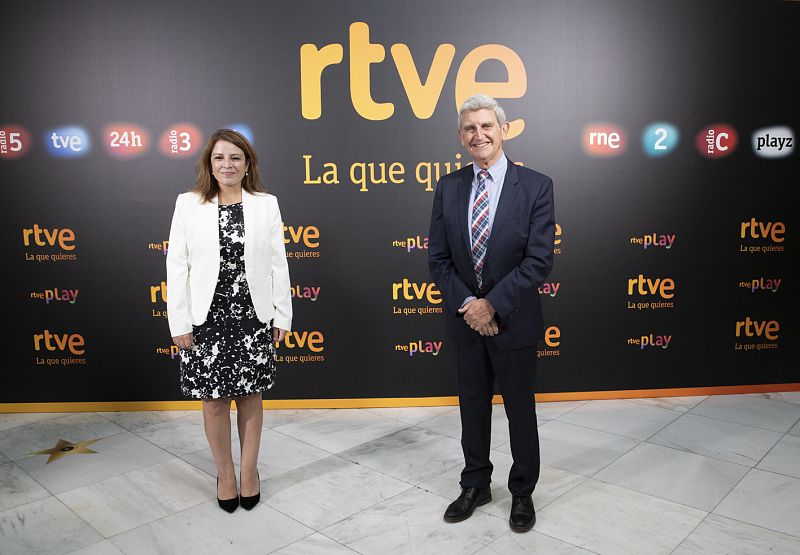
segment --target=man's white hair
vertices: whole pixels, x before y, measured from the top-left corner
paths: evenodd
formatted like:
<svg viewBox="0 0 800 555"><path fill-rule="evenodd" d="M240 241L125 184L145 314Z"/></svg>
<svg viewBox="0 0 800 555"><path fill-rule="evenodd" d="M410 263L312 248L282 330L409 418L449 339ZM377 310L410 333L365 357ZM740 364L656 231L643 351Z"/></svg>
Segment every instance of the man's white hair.
<svg viewBox="0 0 800 555"><path fill-rule="evenodd" d="M483 109L489 109L494 111L500 126L504 125L507 122L505 113L503 109L495 99L485 94L475 94L467 99L460 107L458 115L458 125L460 129L463 113L467 111L477 111Z"/></svg>

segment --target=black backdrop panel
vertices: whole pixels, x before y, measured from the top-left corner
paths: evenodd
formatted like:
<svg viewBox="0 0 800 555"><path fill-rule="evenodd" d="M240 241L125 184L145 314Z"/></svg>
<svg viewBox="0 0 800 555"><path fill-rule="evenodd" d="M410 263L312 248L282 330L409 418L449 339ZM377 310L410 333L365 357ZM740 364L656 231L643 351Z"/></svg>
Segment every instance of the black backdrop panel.
<svg viewBox="0 0 800 555"><path fill-rule="evenodd" d="M0 27L6 50L0 61L0 177L5 199L1 223L6 255L6 352L1 402L179 400L178 367L164 316L165 247L175 196L191 187L198 148L210 132L221 126L248 127L259 155L267 188L278 196L285 221L295 308L294 332L281 347L278 380L268 399L415 397L455 395L453 343L444 335L440 299L427 271L427 232L434 178L465 163L456 135L456 107L476 81L499 98L511 120L524 120L524 129L505 144L508 156L553 177L559 230L554 269L542 290L549 339L540 345L538 392L694 387L797 382L796 238L798 157L793 134L799 130L796 31L800 26L800 4L789 2L510 1L506 2L299 2L33 3L6 8Z"/></svg>

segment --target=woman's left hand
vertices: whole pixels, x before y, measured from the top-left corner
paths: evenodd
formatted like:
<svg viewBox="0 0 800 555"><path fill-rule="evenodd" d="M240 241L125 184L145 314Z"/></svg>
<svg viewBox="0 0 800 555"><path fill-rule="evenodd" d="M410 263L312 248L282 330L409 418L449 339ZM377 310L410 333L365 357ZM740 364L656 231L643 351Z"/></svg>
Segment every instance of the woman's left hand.
<svg viewBox="0 0 800 555"><path fill-rule="evenodd" d="M284 338L287 332L285 330L275 327L272 328L273 341L277 343L277 342L281 342Z"/></svg>

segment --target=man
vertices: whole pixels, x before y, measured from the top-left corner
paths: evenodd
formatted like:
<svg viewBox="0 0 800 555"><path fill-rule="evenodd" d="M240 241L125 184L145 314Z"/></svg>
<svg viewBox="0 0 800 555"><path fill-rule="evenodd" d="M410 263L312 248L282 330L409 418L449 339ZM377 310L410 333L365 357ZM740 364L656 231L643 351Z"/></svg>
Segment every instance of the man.
<svg viewBox="0 0 800 555"><path fill-rule="evenodd" d="M490 480L493 467L490 461L491 402L497 378L508 418L513 462L507 483L513 497L509 523L514 532L528 532L536 521L532 493L539 477L539 445L532 383L535 377L537 341L543 336L543 321L538 289L552 268L554 238L553 181L543 174L514 164L503 154L503 142L509 127L503 110L493 98L478 94L466 100L459 111L458 136L474 163L442 177L438 183L433 204L429 236L429 269L445 300L447 329L456 339L458 384L465 465L461 475L462 494L445 510L444 521L458 522L469 518L476 507L491 502Z"/></svg>

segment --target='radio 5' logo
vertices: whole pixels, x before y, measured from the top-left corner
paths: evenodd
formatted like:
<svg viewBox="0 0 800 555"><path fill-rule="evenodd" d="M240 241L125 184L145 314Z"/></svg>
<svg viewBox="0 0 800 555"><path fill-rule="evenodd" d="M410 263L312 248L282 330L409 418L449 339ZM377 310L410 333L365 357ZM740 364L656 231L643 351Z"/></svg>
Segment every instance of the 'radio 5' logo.
<svg viewBox="0 0 800 555"><path fill-rule="evenodd" d="M18 125L10 124L0 126L0 159L13 159L24 155L30 147L30 135L26 129Z"/></svg>
<svg viewBox="0 0 800 555"><path fill-rule="evenodd" d="M729 156L735 151L738 144L738 135L736 131L731 125L720 123L708 126L700 130L696 137L696 147L699 153L708 158L721 158Z"/></svg>
<svg viewBox="0 0 800 555"><path fill-rule="evenodd" d="M45 132L43 136L44 143L46 148L51 155L61 158L72 158L84 156L91 150L91 141L89 133L83 128L78 126L67 126L51 129Z"/></svg>

